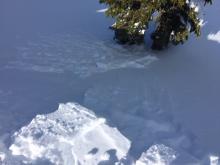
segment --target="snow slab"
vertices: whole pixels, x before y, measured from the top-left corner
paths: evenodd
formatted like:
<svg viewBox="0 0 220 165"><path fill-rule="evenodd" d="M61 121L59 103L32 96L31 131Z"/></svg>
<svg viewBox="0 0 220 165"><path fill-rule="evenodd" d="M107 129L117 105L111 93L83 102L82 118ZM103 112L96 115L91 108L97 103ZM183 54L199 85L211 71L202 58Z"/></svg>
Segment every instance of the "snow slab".
<svg viewBox="0 0 220 165"><path fill-rule="evenodd" d="M115 162L125 157L130 147L130 141L126 138L115 128L111 128L105 123L105 119L96 117L94 113L76 103L69 103L65 104L60 104L58 110L53 113L45 115L37 115L31 122L31 123L24 127L14 134L14 143L10 147L12 154L16 156L23 156L23 163L29 163L33 164L40 161L46 160L56 165L72 165L70 164L79 165L96 165L102 162Z"/></svg>

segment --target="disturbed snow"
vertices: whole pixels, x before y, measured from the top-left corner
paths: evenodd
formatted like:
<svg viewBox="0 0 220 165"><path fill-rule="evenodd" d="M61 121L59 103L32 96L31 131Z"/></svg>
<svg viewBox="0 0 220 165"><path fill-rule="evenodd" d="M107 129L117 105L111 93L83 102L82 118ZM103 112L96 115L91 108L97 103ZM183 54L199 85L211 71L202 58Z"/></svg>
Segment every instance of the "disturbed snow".
<svg viewBox="0 0 220 165"><path fill-rule="evenodd" d="M26 126L22 127L19 131L14 134L14 141L10 148L12 155L5 155L5 153L1 153L0 158L2 164L12 164L16 161L16 164L46 164L51 163L57 165L69 165L73 164L78 165L106 165L121 164L150 165L183 164L204 164L204 162L208 162L208 160L199 160L191 155L187 151L192 143L188 137L177 132L176 131L173 124L165 120L163 123L161 118L154 119L150 119L143 121L146 128L139 128L147 130L142 132L137 136L142 136L140 140L141 144L134 144L139 147L144 146L147 152L143 152L138 160L132 157L131 146L131 141L124 136L116 129L108 126L104 118L99 118L91 111L83 107L76 103L68 103L66 104L61 104L56 112L45 115L38 115ZM166 138L159 140L159 136L152 138L153 134L168 134ZM132 119L135 116L127 116L122 118L133 122ZM154 145L150 146L149 140L154 140L155 144ZM121 121L123 125L130 124L125 121ZM158 141L162 144L156 144ZM121 116L122 114L116 114Z"/></svg>
<svg viewBox="0 0 220 165"><path fill-rule="evenodd" d="M125 157L127 152L130 147L130 141L123 136L116 128L112 128L105 124L105 119L96 117L94 113L87 109L75 103L68 103L66 104L61 104L56 112L46 115L39 115L34 118L28 126L22 127L20 131L15 133L15 139L14 144L11 145L10 149L13 155L23 155L26 162L33 163L38 159L47 160L56 165L65 164L77 164L93 165L108 161L117 161Z"/></svg>
<svg viewBox="0 0 220 165"><path fill-rule="evenodd" d="M54 27L54 22L59 26L65 24L65 19L67 15L75 20L73 27L82 28L82 31L72 31L48 34L38 34L35 39L25 40L22 34L16 35L17 44L10 45L9 50L1 49L0 74L1 72L0 91L0 164L7 165L33 164L42 165L56 164L69 165L75 164L86 165L114 165L173 165L197 164L206 165L219 165L219 99L219 85L220 81L218 77L219 47L219 33L220 25L211 19L214 13L218 13L219 1L211 9L208 15L209 19L204 28L203 37L196 42L192 40L180 48L171 49L163 54L161 60L155 57L156 52L148 52L141 46L130 48L119 46L106 39L93 37L93 35L102 36L108 32L101 30L106 28L109 23L99 24L107 18L99 18L95 12L98 5L91 1L88 6L92 8L85 11L74 10L75 14L69 4L57 2L53 7L48 3L39 0L37 5L27 4L27 9L20 3L14 6L13 10L5 10L8 20L1 19L10 30L14 22L9 19L15 17L24 22L23 17L29 20L29 12L35 10L31 18L39 14L38 9L52 16L43 19L42 25L47 22L51 23L49 30ZM9 43L6 42L10 35L16 32L18 26L13 26L17 28L8 32L0 31L1 35L8 34L1 41L1 48ZM90 20L99 20L96 26L101 29L92 29ZM77 14L81 14L81 19L89 24L82 24L78 21ZM58 110L53 111L57 103L70 102L59 106ZM79 8L85 7L84 3L80 1ZM8 12L19 10L16 15ZM28 24L35 26L35 18L33 22ZM71 102L77 100L81 105ZM8 9L5 1L3 7ZM52 7L55 11L47 11ZM64 17L60 17L60 13L64 13ZM56 14L56 18L53 23L54 14ZM60 10L61 5L65 11ZM111 33L107 38L113 37ZM207 38L217 42L208 41ZM26 12L22 15L19 11ZM217 148L213 152L212 147Z"/></svg>
<svg viewBox="0 0 220 165"><path fill-rule="evenodd" d="M81 77L86 77L90 76L95 73L105 72L110 70L124 68L145 68L152 62L157 60L157 58L153 56L145 56L145 51L144 47L140 49L140 47L125 48L121 48L120 46L108 41L104 42L83 33L81 33L78 36L75 31L73 34L59 34L51 36L40 36L37 41L33 42L28 42L27 44L20 46L16 48L18 55L14 61L10 61L7 65L3 66L7 69L11 69L30 70L40 72L53 73L57 73L72 72ZM52 48L57 48L53 51L50 51L54 49ZM33 56L29 56L30 54L34 54ZM117 53L117 56L112 55Z"/></svg>

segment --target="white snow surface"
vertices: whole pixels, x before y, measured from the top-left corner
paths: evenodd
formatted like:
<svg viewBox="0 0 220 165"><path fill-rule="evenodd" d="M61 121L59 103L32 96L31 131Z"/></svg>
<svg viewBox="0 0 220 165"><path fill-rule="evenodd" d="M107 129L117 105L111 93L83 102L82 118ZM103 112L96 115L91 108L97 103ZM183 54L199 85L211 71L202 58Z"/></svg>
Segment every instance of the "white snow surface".
<svg viewBox="0 0 220 165"><path fill-rule="evenodd" d="M121 134L116 128L112 128L105 124L105 120L102 118L97 118L93 112L75 103L68 103L59 105L58 110L53 113L46 115L39 115L34 118L29 125L22 127L21 130L14 134L14 143L9 147L13 155L21 155L25 157L24 163L25 162L33 163L40 159L43 160L45 159L56 165L72 165L70 164L79 165L81 164L86 165L96 165L104 161L111 162L118 161L124 157L125 157L130 147L130 141Z"/></svg>

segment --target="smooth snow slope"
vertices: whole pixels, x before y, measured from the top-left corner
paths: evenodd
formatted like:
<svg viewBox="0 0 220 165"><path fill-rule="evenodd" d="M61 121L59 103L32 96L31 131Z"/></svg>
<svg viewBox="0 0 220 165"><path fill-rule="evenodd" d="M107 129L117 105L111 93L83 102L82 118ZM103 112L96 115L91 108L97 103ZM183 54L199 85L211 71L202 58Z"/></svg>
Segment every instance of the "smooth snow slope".
<svg viewBox="0 0 220 165"><path fill-rule="evenodd" d="M213 6L202 9L204 13L203 18L206 23L202 30L202 36L196 40L193 36L185 45L170 48L162 52L156 52L145 50L144 45L131 47L117 45L112 39L113 33L106 28L112 23L112 19L106 19L103 14L95 11L106 7L100 5L94 0L84 0L80 1L68 0L61 1L57 0L1 0L0 5L0 133L0 164L9 165L30 164L61 164L72 165L86 160L88 164L113 164L160 165L166 164L183 165L188 164L215 165L219 164L220 147L220 111L220 86L219 68L220 58L220 46L218 40L218 33L220 29L220 22L216 21L220 12L220 2L215 0ZM84 126L91 122L93 124L103 119L107 120L80 138L78 137L83 131ZM85 122L80 123L79 115ZM81 105L65 102L77 102ZM80 130L73 130L76 126ZM34 132L41 132L37 136ZM58 110L54 112L59 104ZM85 110L89 115L85 115ZM103 130L103 135L99 130Z"/></svg>

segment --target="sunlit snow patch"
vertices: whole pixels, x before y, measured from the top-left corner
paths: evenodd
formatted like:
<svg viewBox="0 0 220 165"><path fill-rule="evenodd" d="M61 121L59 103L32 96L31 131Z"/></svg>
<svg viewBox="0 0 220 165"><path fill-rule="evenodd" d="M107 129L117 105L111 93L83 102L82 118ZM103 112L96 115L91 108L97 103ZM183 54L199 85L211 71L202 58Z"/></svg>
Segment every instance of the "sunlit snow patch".
<svg viewBox="0 0 220 165"><path fill-rule="evenodd" d="M207 36L208 40L216 41L216 42L220 43L220 32L219 30L216 34L212 33L211 33Z"/></svg>
<svg viewBox="0 0 220 165"><path fill-rule="evenodd" d="M123 136L116 128L112 128L105 124L105 120L102 118L97 118L93 112L75 103L69 103L65 104L61 104L58 110L53 113L46 115L39 115L34 118L29 125L25 126L19 131L14 134L14 143L9 147L13 155L17 155L24 156L26 162L33 163L40 160L48 160L52 163L58 165L82 164L85 165L96 165L100 162L107 159L117 158L117 161L124 157L127 153L130 147L130 141Z"/></svg>
<svg viewBox="0 0 220 165"><path fill-rule="evenodd" d="M150 147L147 151L142 154L140 158L136 163L136 165L169 165L172 161L176 159L176 152L172 149L162 144L158 144Z"/></svg>

